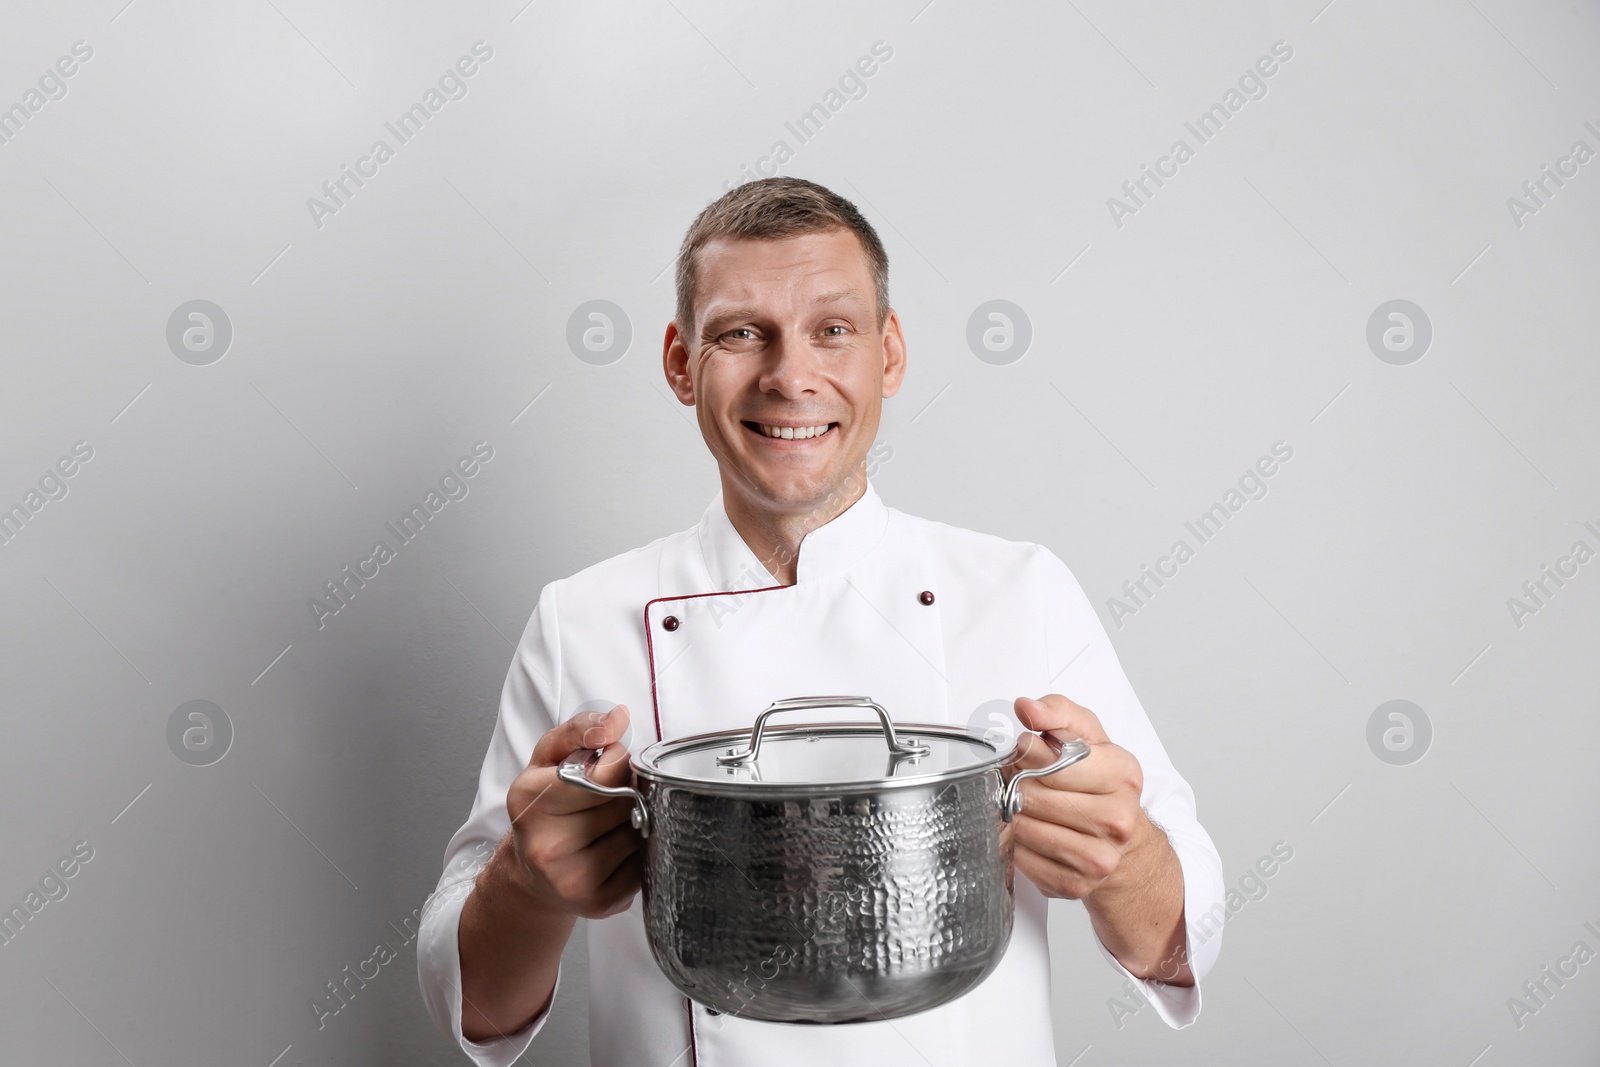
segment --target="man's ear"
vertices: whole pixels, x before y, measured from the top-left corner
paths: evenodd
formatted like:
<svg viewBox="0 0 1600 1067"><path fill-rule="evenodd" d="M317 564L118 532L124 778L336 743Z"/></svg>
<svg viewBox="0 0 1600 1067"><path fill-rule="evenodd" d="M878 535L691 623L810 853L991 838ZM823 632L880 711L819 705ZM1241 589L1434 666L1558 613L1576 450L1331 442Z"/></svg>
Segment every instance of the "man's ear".
<svg viewBox="0 0 1600 1067"><path fill-rule="evenodd" d="M905 342L897 314L894 310L890 309L885 324L883 334L884 365L883 374L883 398L893 397L899 390L903 382L906 369L906 351Z"/></svg>
<svg viewBox="0 0 1600 1067"><path fill-rule="evenodd" d="M683 405L695 406L694 385L689 370L690 355L676 321L668 322L665 334L663 349L663 365L667 384Z"/></svg>

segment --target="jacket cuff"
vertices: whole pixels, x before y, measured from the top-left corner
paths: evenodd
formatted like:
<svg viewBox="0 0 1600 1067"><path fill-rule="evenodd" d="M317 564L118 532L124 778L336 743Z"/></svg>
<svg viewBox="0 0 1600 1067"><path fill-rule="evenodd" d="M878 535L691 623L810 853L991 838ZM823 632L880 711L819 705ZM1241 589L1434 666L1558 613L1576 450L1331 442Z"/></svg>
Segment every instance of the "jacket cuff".
<svg viewBox="0 0 1600 1067"><path fill-rule="evenodd" d="M464 1036L462 1028L462 999L458 934L460 915L474 884L469 880L439 890L431 897L424 909L418 942L419 979L428 1012L442 1032L453 1039L465 1055L478 1067L509 1067L522 1056L551 1013L561 984L559 966L549 1005L522 1030L484 1042L471 1041Z"/></svg>
<svg viewBox="0 0 1600 1067"><path fill-rule="evenodd" d="M1096 944L1104 958L1140 992L1146 1001L1152 1005L1163 1022L1175 1029L1185 1028L1194 1023L1198 1017L1201 1005L1200 984L1198 978L1192 987L1177 986L1155 980L1141 979L1132 975L1096 937Z"/></svg>
<svg viewBox="0 0 1600 1067"><path fill-rule="evenodd" d="M1137 978L1116 959L1096 935L1095 942L1103 957L1141 993L1165 1024L1175 1029L1187 1028L1197 1020L1201 1007L1201 981L1210 971L1220 953L1221 923L1209 921L1221 907L1223 899L1223 882L1220 867L1211 848L1169 832L1169 841L1178 857L1183 878L1186 955L1194 981L1193 986L1179 986L1157 980Z"/></svg>

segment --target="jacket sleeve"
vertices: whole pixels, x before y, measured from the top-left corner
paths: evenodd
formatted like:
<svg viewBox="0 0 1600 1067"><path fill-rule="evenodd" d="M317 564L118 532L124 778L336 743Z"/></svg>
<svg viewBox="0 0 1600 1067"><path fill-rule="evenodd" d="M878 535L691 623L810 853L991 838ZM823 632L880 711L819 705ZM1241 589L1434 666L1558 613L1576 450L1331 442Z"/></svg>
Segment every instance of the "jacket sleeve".
<svg viewBox="0 0 1600 1067"><path fill-rule="evenodd" d="M496 725L480 772L478 788L469 817L448 843L441 879L424 907L418 938L418 967L423 999L434 1022L478 1067L508 1067L524 1052L548 1016L548 1009L523 1030L483 1043L466 1040L462 1032L462 1002L458 931L461 910L474 888L476 878L510 828L506 802L509 785L526 766L538 739L555 725L559 705L561 669L556 590L559 582L546 586L516 650L503 689Z"/></svg>
<svg viewBox="0 0 1600 1067"><path fill-rule="evenodd" d="M1061 693L1096 714L1110 739L1138 759L1145 779L1140 804L1152 820L1165 831L1182 869L1188 960L1196 983L1191 988L1135 978L1096 937L1097 948L1116 971L1135 983L1168 1026L1182 1029L1195 1021L1201 1008L1201 980L1212 970L1219 953L1225 888L1220 858L1213 841L1198 820L1194 792L1173 765L1121 667L1107 633L1081 587L1065 565L1047 549L1040 548L1041 583L1047 594L1048 645L1054 677L1049 691Z"/></svg>

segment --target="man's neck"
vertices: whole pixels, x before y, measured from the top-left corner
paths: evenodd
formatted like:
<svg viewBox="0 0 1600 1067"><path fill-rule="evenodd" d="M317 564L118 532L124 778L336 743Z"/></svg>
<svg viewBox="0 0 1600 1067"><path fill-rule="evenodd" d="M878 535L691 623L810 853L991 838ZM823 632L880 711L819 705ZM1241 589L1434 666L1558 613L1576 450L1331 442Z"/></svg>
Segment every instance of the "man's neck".
<svg viewBox="0 0 1600 1067"><path fill-rule="evenodd" d="M863 467L812 505L795 511L777 511L759 506L737 491L723 477L723 498L728 517L741 538L770 574L782 585L796 584L800 546L806 535L838 517L863 496L868 485Z"/></svg>

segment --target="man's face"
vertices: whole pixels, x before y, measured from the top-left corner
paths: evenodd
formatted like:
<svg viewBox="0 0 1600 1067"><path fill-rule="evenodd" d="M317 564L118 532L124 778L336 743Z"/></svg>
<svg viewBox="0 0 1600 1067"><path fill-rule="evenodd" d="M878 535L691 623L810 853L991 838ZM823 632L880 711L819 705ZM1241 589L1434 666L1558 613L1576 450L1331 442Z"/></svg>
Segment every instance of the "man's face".
<svg viewBox="0 0 1600 1067"><path fill-rule="evenodd" d="M881 328L877 321L873 280L861 243L850 230L841 229L777 240L714 240L700 249L695 323L688 334L668 325L664 360L668 380L681 402L695 406L700 430L721 467L724 490L763 512L793 515L818 507L862 464L878 429L882 400L897 393L904 375L905 351L897 317L891 311Z"/></svg>

